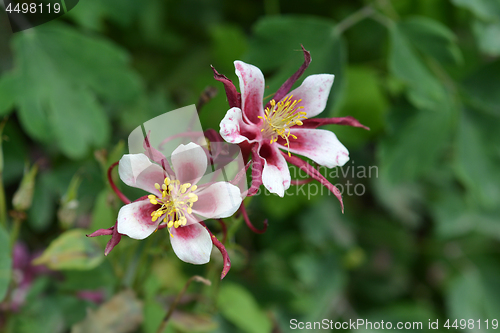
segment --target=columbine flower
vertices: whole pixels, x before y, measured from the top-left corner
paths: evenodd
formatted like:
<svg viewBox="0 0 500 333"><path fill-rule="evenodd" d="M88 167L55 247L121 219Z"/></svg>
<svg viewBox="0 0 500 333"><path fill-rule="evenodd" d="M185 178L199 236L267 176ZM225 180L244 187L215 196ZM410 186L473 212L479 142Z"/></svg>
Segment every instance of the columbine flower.
<svg viewBox="0 0 500 333"><path fill-rule="evenodd" d="M264 108L263 101L265 83L263 75L259 68L241 61L235 61L236 73L239 79L241 94L237 92L231 81L214 69L215 79L224 83L229 104L231 108L220 124L220 134L227 142L239 144L244 154L253 160L252 171L253 181L248 195L254 195L261 183L271 192L283 197L285 191L291 185L291 177L287 165L287 161L306 171L310 177L319 181L333 192L342 204L340 192L313 167L291 153L295 153L309 158L318 164L330 168L344 165L349 159L348 151L331 131L316 129L322 125L331 124L348 125L368 129L352 117L336 118L311 118L319 114L324 110L334 78L332 74L320 74L308 76L299 87L289 93L291 87L308 66L311 60L309 52L303 48L305 59L304 63L298 71L282 85L270 102Z"/></svg>
<svg viewBox="0 0 500 333"><path fill-rule="evenodd" d="M119 212L116 226L91 235L112 234L116 241L107 247L115 246L122 234L135 239L144 239L160 228L168 228L173 250L180 259L186 262L196 264L203 264L209 261L214 238L206 228L201 221L207 219L229 217L238 209L242 201L240 190L235 186L226 182L215 182L204 184L198 184L207 169L207 156L203 148L193 142L186 145L181 144L172 154L171 158L172 168L161 153L151 148L145 152L149 155L141 154L125 154L119 162L119 174L122 181L127 185L145 190L151 194L141 198L122 207ZM158 163L153 163L148 156Z"/></svg>

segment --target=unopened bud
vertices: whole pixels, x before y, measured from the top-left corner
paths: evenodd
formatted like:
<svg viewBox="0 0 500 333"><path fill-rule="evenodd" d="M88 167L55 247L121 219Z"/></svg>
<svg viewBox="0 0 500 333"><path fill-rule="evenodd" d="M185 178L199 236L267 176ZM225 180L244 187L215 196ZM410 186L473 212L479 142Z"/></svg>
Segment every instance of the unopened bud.
<svg viewBox="0 0 500 333"><path fill-rule="evenodd" d="M81 180L79 176L75 175L70 182L70 183L66 192L63 196L61 200L61 205L57 213L58 218L61 226L66 229L74 226L77 216L77 210L79 206L79 203L77 199L77 195L78 189L81 183Z"/></svg>
<svg viewBox="0 0 500 333"><path fill-rule="evenodd" d="M18 189L15 193L13 199L13 206L15 210L20 211L26 211L31 207L35 185L35 180L38 169L38 165L34 164L29 171L25 172L25 173Z"/></svg>

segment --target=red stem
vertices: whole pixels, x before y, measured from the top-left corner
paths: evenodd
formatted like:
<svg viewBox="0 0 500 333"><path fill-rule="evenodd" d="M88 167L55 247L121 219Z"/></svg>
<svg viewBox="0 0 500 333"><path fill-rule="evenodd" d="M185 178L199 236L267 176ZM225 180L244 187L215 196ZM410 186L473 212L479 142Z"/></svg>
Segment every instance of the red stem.
<svg viewBox="0 0 500 333"><path fill-rule="evenodd" d="M124 204L128 204L131 203L131 200L126 197L116 186L113 181L111 173L115 166L116 167L119 163L119 161L118 161L114 163L108 168L107 174L108 180L113 190Z"/></svg>
<svg viewBox="0 0 500 333"><path fill-rule="evenodd" d="M199 222L209 233L211 237L211 239L214 245L218 248L222 255L223 259L223 269L221 275L221 280L226 276L229 271L231 267L231 262L228 254L227 251L222 243L216 238L205 224L204 222Z"/></svg>
<svg viewBox="0 0 500 333"><path fill-rule="evenodd" d="M309 183L314 180L312 177L310 177L306 179L296 180L291 180L291 184L292 186L296 186L303 185Z"/></svg>
<svg viewBox="0 0 500 333"><path fill-rule="evenodd" d="M223 219L221 218L219 219L218 220L218 221L222 229L223 234L223 238L222 243L224 244L226 242L227 236L227 227Z"/></svg>
<svg viewBox="0 0 500 333"><path fill-rule="evenodd" d="M240 210L247 225L252 231L258 234L262 234L267 230L268 226L268 221L266 218L263 223L264 225L262 229L258 229L254 227L252 223L249 219L248 215L244 206L244 203L242 203L240 207Z"/></svg>

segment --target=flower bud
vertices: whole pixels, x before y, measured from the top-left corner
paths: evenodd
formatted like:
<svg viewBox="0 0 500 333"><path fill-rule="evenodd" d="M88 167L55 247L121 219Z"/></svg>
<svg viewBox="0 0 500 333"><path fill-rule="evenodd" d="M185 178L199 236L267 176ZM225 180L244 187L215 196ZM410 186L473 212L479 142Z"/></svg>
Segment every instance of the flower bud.
<svg viewBox="0 0 500 333"><path fill-rule="evenodd" d="M13 206L16 211L25 211L30 208L32 203L35 184L35 180L38 169L38 165L34 164L29 171L25 171L25 173L18 189L15 193L13 197Z"/></svg>

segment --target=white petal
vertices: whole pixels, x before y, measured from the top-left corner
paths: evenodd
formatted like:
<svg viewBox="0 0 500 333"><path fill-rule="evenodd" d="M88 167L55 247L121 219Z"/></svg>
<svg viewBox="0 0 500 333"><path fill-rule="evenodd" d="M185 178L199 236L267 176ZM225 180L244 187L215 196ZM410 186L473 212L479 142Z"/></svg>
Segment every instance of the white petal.
<svg viewBox="0 0 500 333"><path fill-rule="evenodd" d="M271 193L275 193L282 197L284 196L284 191L290 187L291 177L286 161L278 149L277 145L273 144L274 145L262 145L259 155L264 158L265 162L262 174L262 180L263 184Z"/></svg>
<svg viewBox="0 0 500 333"><path fill-rule="evenodd" d="M207 230L203 226L198 223L193 224L177 228L170 228L170 231L174 237L170 237L172 247L175 253L182 261L194 264L204 264L209 262L213 243Z"/></svg>
<svg viewBox="0 0 500 333"><path fill-rule="evenodd" d="M237 211L241 204L242 200L239 188L227 182L218 182L194 192L198 195L198 201L195 202L192 208L194 213L198 214L206 218L223 218L231 216Z"/></svg>
<svg viewBox="0 0 500 333"><path fill-rule="evenodd" d="M321 165L331 168L337 166L343 166L349 159L349 153L346 147L339 141L334 133L328 130L316 129L302 129L300 127L291 129L291 134L297 136L297 140L290 137L290 152L298 154L309 158ZM279 145L283 150L287 150L287 147Z"/></svg>
<svg viewBox="0 0 500 333"><path fill-rule="evenodd" d="M223 119L220 124L220 133L223 139L227 142L237 144L248 139L240 134L240 123L242 123L242 112L240 108L233 107L228 111Z"/></svg>
<svg viewBox="0 0 500 333"><path fill-rule="evenodd" d="M139 188L154 194L158 192L154 186L155 183L162 184L166 175L162 167L151 162L147 156L143 154L126 154L120 159L119 166L119 174L122 181L126 184L133 187Z"/></svg>
<svg viewBox="0 0 500 333"><path fill-rule="evenodd" d="M178 180L182 183L188 183L196 184L206 171L207 167L207 157L205 151L198 145L191 142L186 145L180 144L173 152L171 158L172 164Z"/></svg>
<svg viewBox="0 0 500 333"><path fill-rule="evenodd" d="M263 100L265 84L264 77L260 69L255 66L239 61L235 61L234 64L239 81L242 103L242 110L247 120L251 123L256 124L262 122L257 116L263 116L264 113L263 108Z"/></svg>
<svg viewBox="0 0 500 333"><path fill-rule="evenodd" d="M306 117L309 118L313 117L321 113L325 108L334 79L334 75L328 74L317 74L308 76L299 87L292 91L287 96L293 95L292 101L293 100L303 99L297 106L302 106L301 112L307 112Z"/></svg>
<svg viewBox="0 0 500 333"><path fill-rule="evenodd" d="M154 232L160 220L159 218L155 223L151 218L151 213L160 207L150 203L148 199L140 201L134 202L126 205L121 208L118 214L117 225L117 229L120 234L124 234L135 239L144 239Z"/></svg>

